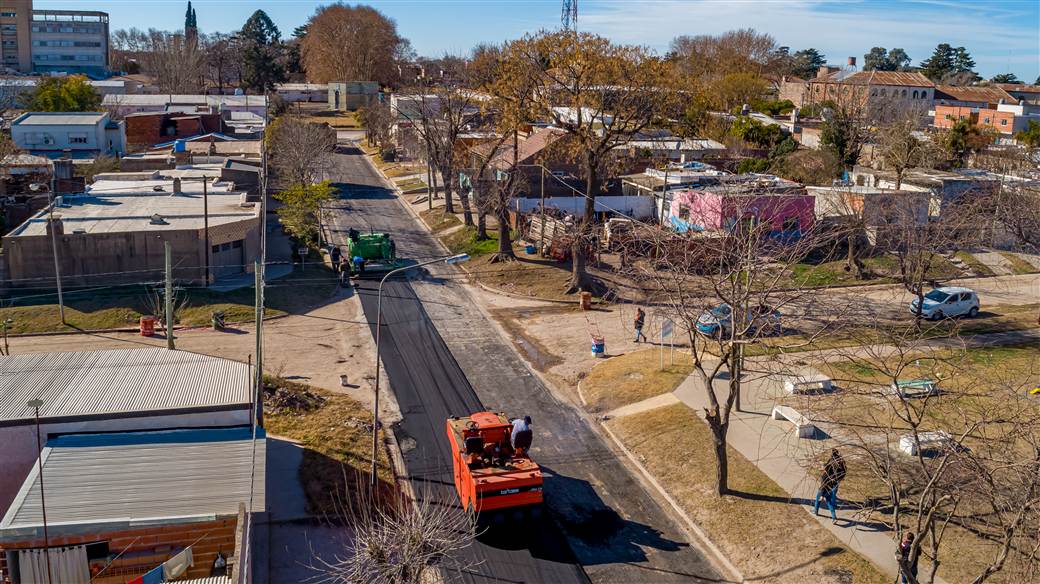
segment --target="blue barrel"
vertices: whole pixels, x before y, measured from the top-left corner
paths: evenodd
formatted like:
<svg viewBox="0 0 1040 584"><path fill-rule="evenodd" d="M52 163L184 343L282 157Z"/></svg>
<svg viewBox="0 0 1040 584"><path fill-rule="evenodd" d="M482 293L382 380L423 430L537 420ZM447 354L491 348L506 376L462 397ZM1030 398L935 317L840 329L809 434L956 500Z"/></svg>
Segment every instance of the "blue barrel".
<svg viewBox="0 0 1040 584"><path fill-rule="evenodd" d="M173 150L176 153L186 152L186 144L184 140L175 140Z"/></svg>
<svg viewBox="0 0 1040 584"><path fill-rule="evenodd" d="M527 254L532 255L536 253L536 249L535 245L531 244L527 244L525 247L525 251Z"/></svg>
<svg viewBox="0 0 1040 584"><path fill-rule="evenodd" d="M604 357L605 353L605 338L593 336L591 346L591 353L593 357Z"/></svg>

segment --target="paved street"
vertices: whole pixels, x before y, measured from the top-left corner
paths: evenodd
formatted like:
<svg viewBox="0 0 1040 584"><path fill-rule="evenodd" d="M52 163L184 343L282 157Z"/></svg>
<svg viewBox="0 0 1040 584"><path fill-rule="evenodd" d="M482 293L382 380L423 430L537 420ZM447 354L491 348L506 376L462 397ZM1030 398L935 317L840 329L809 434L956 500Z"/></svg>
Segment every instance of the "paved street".
<svg viewBox="0 0 1040 584"><path fill-rule="evenodd" d="M391 283L384 290L383 360L403 418L393 429L404 451L406 465L420 489L436 497L455 500L450 480L451 462L443 423L448 415L488 409L533 416L536 435L533 456L547 471L545 488L549 519L522 528L495 526L469 552L469 560L477 564L463 574L466 581L553 582L642 582L719 581L714 568L646 491L577 410L556 398L529 369L478 307L451 267L432 268L421 281ZM331 226L333 239L344 237L347 227L392 231L402 258L433 258L444 253L390 192L382 188L379 176L357 150L338 153L333 176L345 195ZM358 291L369 322L375 321L375 282L363 282Z"/></svg>

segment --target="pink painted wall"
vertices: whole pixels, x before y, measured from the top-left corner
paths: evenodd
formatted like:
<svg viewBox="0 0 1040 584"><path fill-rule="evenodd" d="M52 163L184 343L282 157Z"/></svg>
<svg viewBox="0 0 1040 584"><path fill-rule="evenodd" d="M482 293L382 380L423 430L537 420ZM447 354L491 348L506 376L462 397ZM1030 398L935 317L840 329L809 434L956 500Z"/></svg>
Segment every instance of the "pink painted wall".
<svg viewBox="0 0 1040 584"><path fill-rule="evenodd" d="M698 226L705 230L712 231L726 228L741 217L751 215L756 217L761 221L768 221L774 231L782 230L784 222L791 218L797 218L799 227L803 232L813 225L815 218L814 210L815 200L812 195L772 194L764 194L756 195L749 200L744 197L699 191L683 191L674 195L671 203L670 218L674 226L680 218L680 206L689 206L690 212L688 223L691 228Z"/></svg>

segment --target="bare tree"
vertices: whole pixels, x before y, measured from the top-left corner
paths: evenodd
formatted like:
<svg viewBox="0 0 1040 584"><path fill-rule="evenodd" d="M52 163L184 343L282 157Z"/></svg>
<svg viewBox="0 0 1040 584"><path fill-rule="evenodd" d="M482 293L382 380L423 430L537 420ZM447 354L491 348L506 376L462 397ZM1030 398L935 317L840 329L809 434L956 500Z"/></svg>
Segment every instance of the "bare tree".
<svg viewBox="0 0 1040 584"><path fill-rule="evenodd" d="M677 95L671 87L674 80L667 63L640 47L615 45L605 38L590 34L561 31L540 33L509 44L505 59L521 60L523 68L537 74L538 89L534 93L534 107L570 136L571 154L582 170L585 182L584 214L572 247L572 275L569 287L571 292L593 288L585 267L586 251L594 240L595 201L603 185L604 173L615 150L652 124L659 115L671 110L670 105Z"/></svg>
<svg viewBox="0 0 1040 584"><path fill-rule="evenodd" d="M381 102L359 108L357 115L365 130L367 144L377 146L382 150L390 146L390 134L392 115L389 106L384 103Z"/></svg>
<svg viewBox="0 0 1040 584"><path fill-rule="evenodd" d="M891 115L891 119L880 128L877 137L877 147L884 166L895 173L895 190L901 189L904 174L908 169L922 167L932 167L939 158L941 150L930 137L926 137L919 131L921 114L916 108L909 108Z"/></svg>
<svg viewBox="0 0 1040 584"><path fill-rule="evenodd" d="M323 178L336 145L336 132L326 124L309 123L295 116L283 116L272 122L266 131L266 138L271 157L271 165L280 179L287 185L295 185L306 186L317 182Z"/></svg>
<svg viewBox="0 0 1040 584"><path fill-rule="evenodd" d="M770 193L753 185L732 185L690 195L698 200L676 202L682 215L689 213L689 222L704 222L711 217L720 217L723 224L705 233L685 235L658 228L656 241L642 241L639 249L630 250L626 273L634 280L648 283L646 294L667 307L667 312L688 338L695 373L706 399L705 418L712 433L716 467L716 491L719 496L729 494L727 438L732 410L740 408L741 385L755 373L745 368L745 353L755 349L781 352L806 345L841 322L845 309L819 303L820 291L789 279L792 266L800 262L813 248L831 243L815 230L810 217L795 211L808 203L806 195L795 193Z"/></svg>
<svg viewBox="0 0 1040 584"><path fill-rule="evenodd" d="M234 86L236 81L241 81L241 54L239 41L236 35L224 33L214 33L203 38L205 59L206 78L217 87L218 93L223 94L226 86Z"/></svg>
<svg viewBox="0 0 1040 584"><path fill-rule="evenodd" d="M445 86L431 88L418 88L414 91L403 93L396 103L400 104L395 113L398 117L411 122L412 129L418 134L426 150L427 156L445 183L445 213L454 213L453 193L458 193L463 212L465 225L474 226L473 216L468 194L459 188L458 170L464 162L465 154L460 147L459 136L481 115L477 102L477 96L474 92L455 86Z"/></svg>
<svg viewBox="0 0 1040 584"><path fill-rule="evenodd" d="M142 70L155 78L156 83L163 92L172 93L199 93L203 87L204 72L205 66L204 51L182 33L150 29L146 32L135 28L127 30L119 30L113 33L113 50L124 63L132 60L140 64Z"/></svg>
<svg viewBox="0 0 1040 584"><path fill-rule="evenodd" d="M369 6L335 3L330 5L319 7L306 26L306 32L301 41L301 59L309 80L317 83L356 81L377 81L383 84L389 84L397 79L396 60L399 49L407 42L398 35L395 22Z"/></svg>
<svg viewBox="0 0 1040 584"><path fill-rule="evenodd" d="M460 572L477 566L461 558L460 552L472 544L477 534L476 516L465 511L457 505L445 504L426 492L413 499L400 495L391 495L374 502L366 489L358 489L347 493L348 498L341 513L343 522L349 527L352 534L342 553L313 567L318 573L314 581L326 584L419 584L427 582L435 570Z"/></svg>
<svg viewBox="0 0 1040 584"><path fill-rule="evenodd" d="M857 489L864 499L854 503L863 521L883 522L899 541L906 532L915 535L908 561L899 568L912 583L934 583L940 565L970 538L979 539L967 545L985 550L972 565L957 569L963 580L981 583L1006 569L1010 581L1028 581L1020 576L1036 573L1040 495L1038 491L1040 415L1026 396L1026 382L1036 371L1016 371L1014 375L977 369L955 323L939 323L926 328L884 320L863 321L845 332L854 347L833 350L816 358L826 362L840 391L832 395L798 399L799 409L815 420L827 423L833 444L837 444L856 475ZM913 574L909 567L925 556L931 563L921 574Z"/></svg>

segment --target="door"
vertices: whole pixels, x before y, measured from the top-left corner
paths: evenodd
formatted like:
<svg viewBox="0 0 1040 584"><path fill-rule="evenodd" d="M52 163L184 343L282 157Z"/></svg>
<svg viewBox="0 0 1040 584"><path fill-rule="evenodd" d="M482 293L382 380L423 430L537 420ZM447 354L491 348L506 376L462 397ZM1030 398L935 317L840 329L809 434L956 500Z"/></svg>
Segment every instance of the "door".
<svg viewBox="0 0 1040 584"><path fill-rule="evenodd" d="M210 262L212 278L217 279L225 278L243 273L244 269L243 240L236 240L238 241L228 242L212 246Z"/></svg>

